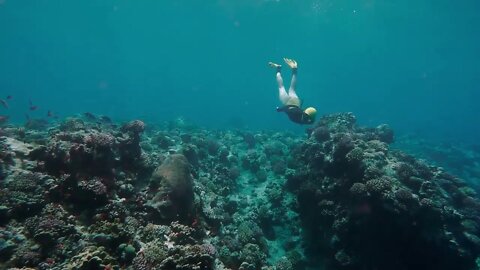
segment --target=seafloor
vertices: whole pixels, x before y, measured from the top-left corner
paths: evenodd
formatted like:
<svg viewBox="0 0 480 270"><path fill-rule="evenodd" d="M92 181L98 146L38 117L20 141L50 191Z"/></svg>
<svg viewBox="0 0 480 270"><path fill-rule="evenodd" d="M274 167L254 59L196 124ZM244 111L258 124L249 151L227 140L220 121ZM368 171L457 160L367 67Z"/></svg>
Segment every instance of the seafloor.
<svg viewBox="0 0 480 270"><path fill-rule="evenodd" d="M475 269L480 250L480 205L475 191L465 181L430 163L389 147L394 140L393 131L386 125L370 128L357 126L354 115L346 113L325 116L304 136L282 133L235 130L205 130L178 119L155 127L138 120L121 124L113 123L109 118L86 114L51 124L31 119L25 126L4 125L0 131L0 269L46 269L275 269L279 270L296 269L403 269Z"/></svg>

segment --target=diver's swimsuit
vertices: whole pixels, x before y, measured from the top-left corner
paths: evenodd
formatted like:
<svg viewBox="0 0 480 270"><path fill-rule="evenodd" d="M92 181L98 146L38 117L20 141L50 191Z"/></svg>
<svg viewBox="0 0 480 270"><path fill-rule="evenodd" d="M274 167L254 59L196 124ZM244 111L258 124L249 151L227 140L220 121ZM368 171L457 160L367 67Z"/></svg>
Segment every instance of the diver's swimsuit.
<svg viewBox="0 0 480 270"><path fill-rule="evenodd" d="M292 121L299 124L312 124L313 122L310 116L304 112L301 108L295 105L286 105L281 107L277 108L277 112L285 112L291 121Z"/></svg>

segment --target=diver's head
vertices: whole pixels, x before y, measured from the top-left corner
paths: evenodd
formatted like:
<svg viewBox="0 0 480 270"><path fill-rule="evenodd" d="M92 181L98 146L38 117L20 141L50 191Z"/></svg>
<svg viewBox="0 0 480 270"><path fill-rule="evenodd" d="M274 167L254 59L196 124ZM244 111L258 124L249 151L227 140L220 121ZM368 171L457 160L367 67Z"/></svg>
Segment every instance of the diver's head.
<svg viewBox="0 0 480 270"><path fill-rule="evenodd" d="M309 107L304 110L304 112L307 116L308 115L312 123L315 121L315 117L317 112L315 108L311 107Z"/></svg>

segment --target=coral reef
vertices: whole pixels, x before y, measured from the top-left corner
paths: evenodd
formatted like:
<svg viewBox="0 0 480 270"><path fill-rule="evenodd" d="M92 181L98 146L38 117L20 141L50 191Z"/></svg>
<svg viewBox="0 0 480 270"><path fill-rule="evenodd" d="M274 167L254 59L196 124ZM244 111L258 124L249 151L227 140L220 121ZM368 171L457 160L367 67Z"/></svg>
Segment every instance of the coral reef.
<svg viewBox="0 0 480 270"><path fill-rule="evenodd" d="M466 183L437 167L431 166L399 151L389 151L387 144L394 140L385 125L375 129L367 129L356 126L354 117L350 114L340 114L323 118L313 130L312 135L308 140L296 149L295 153L300 169L288 180L302 183L291 184L293 192L297 194L300 216L309 238L306 238L310 252L324 258L328 269L472 269L480 250L476 237L470 239L470 234L479 235L479 205L472 190L468 188ZM466 201L474 204L467 206ZM472 225L467 228L464 223Z"/></svg>
<svg viewBox="0 0 480 270"><path fill-rule="evenodd" d="M241 130L204 130L180 118L155 127L138 120L117 124L107 118L87 113L80 116L68 118L54 124L32 123L24 127L6 126L0 135L0 269L201 269L240 269L267 270L308 269L470 269L474 266L480 251L480 205L475 191L465 182L442 169L389 146L394 140L394 133L386 124L371 128L357 127L353 113L326 115L303 136L288 133Z"/></svg>
<svg viewBox="0 0 480 270"><path fill-rule="evenodd" d="M455 175L459 176L466 181L478 192L480 191L480 163L477 161L480 160L480 146L478 143L474 144L468 144L461 142L439 141L429 141L415 136L404 135L396 140L396 142L391 146L422 159L427 160L433 164L444 168Z"/></svg>

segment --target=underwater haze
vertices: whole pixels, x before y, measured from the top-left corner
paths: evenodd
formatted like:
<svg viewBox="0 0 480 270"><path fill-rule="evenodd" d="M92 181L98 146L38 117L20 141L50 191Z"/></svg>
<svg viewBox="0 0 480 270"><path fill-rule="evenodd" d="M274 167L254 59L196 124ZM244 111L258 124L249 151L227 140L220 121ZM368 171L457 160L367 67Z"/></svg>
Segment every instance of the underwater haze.
<svg viewBox="0 0 480 270"><path fill-rule="evenodd" d="M0 94L14 96L9 110L12 120L24 122L30 99L40 108L29 117L44 117L49 109L62 117L86 111L106 115L118 120L139 118L152 122L184 117L204 126L221 127L240 124L253 128L303 130L275 111L279 103L273 71L267 65L268 61L280 62L284 56L299 61L298 93L306 105L316 107L320 114L352 111L363 124L373 125L388 123L399 133L411 133L432 139L474 141L480 132L480 89L480 34L480 2L473 0L456 1L438 0L407 1L351 0L334 1L330 0L161 1L93 0L72 1L52 0L0 0ZM287 86L289 74L284 70Z"/></svg>
<svg viewBox="0 0 480 270"><path fill-rule="evenodd" d="M0 269L181 270L480 270L480 263L480 60L480 0L63 0L0 0ZM288 98L277 83L279 69L288 89L293 73L301 103L291 91Z"/></svg>

